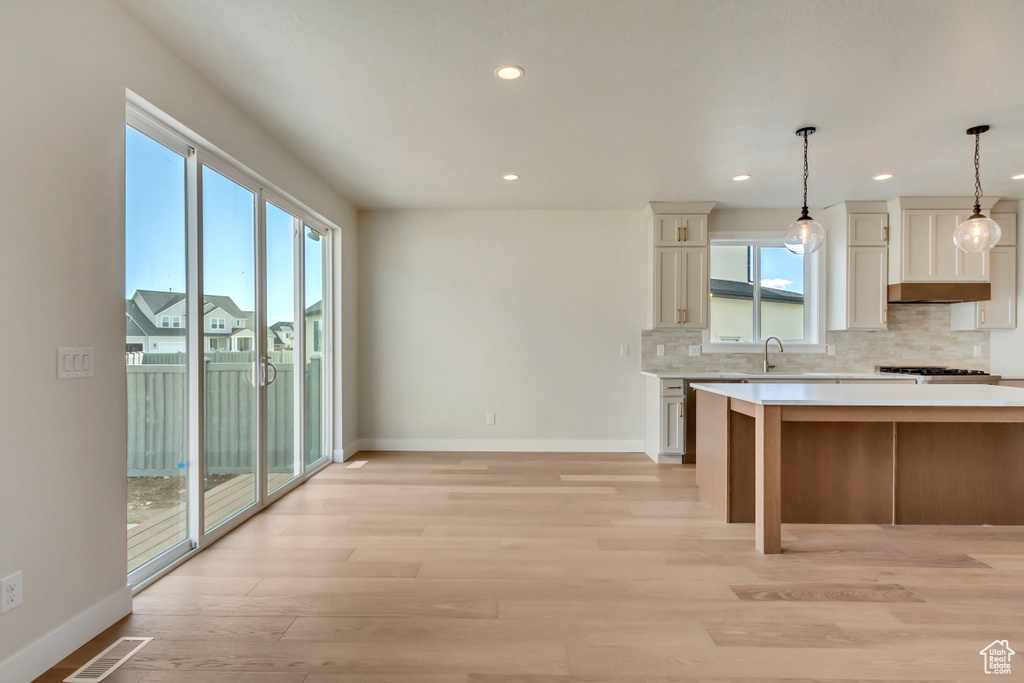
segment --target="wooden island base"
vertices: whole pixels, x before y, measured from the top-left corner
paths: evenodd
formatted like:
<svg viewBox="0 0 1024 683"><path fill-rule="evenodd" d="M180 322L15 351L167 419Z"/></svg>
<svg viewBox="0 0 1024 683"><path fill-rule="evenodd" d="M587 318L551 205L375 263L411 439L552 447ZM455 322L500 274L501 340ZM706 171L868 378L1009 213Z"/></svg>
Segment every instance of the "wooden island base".
<svg viewBox="0 0 1024 683"><path fill-rule="evenodd" d="M755 522L757 547L764 553L780 553L781 523L963 525L1024 525L1024 407L965 407L762 405L698 389L697 412L697 479L701 499L728 522Z"/></svg>

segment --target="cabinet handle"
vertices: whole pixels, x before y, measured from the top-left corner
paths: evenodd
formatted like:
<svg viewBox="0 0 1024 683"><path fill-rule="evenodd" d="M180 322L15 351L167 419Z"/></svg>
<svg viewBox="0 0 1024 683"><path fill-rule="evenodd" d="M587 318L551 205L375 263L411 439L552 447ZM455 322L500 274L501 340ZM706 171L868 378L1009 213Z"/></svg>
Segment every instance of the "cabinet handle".
<svg viewBox="0 0 1024 683"><path fill-rule="evenodd" d="M684 417L683 408L683 402L678 402L678 418L682 418Z"/></svg>
<svg viewBox="0 0 1024 683"><path fill-rule="evenodd" d="M980 323L983 324L985 323L986 312L984 308L983 308L981 309L980 310Z"/></svg>
<svg viewBox="0 0 1024 683"><path fill-rule="evenodd" d="M682 386L665 386L664 389L682 389Z"/></svg>
<svg viewBox="0 0 1024 683"><path fill-rule="evenodd" d="M678 242L682 241L681 238L681 227L677 225L677 236L676 241Z"/></svg>
<svg viewBox="0 0 1024 683"><path fill-rule="evenodd" d="M883 226L883 241L888 242L889 240L889 227L887 226Z"/></svg>
<svg viewBox="0 0 1024 683"><path fill-rule="evenodd" d="M677 309L676 312L675 320L676 324L680 324L681 323L681 319L680 314L681 316L681 309Z"/></svg>
<svg viewBox="0 0 1024 683"><path fill-rule="evenodd" d="M687 241L687 226L683 226L682 228L683 242Z"/></svg>
<svg viewBox="0 0 1024 683"><path fill-rule="evenodd" d="M686 324L687 322L687 309L682 309L682 324Z"/></svg>
<svg viewBox="0 0 1024 683"><path fill-rule="evenodd" d="M882 312L882 321L885 325L887 322L887 309L883 309Z"/></svg>

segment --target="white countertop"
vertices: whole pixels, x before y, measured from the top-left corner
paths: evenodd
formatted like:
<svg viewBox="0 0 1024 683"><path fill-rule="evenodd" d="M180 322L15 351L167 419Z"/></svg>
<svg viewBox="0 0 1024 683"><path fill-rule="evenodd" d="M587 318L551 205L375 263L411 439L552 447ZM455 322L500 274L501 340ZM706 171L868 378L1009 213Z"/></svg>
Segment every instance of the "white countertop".
<svg viewBox="0 0 1024 683"><path fill-rule="evenodd" d="M702 372L668 371L658 372L642 371L643 375L663 379L713 380L718 379L806 379L810 380L821 379L854 379L901 380L917 380L918 375L906 375L890 373L797 372Z"/></svg>
<svg viewBox="0 0 1024 683"><path fill-rule="evenodd" d="M1024 407L1024 389L1011 387L979 384L895 384L883 387L876 385L801 383L728 383L698 384L694 388L760 405L879 406L949 406L972 407Z"/></svg>

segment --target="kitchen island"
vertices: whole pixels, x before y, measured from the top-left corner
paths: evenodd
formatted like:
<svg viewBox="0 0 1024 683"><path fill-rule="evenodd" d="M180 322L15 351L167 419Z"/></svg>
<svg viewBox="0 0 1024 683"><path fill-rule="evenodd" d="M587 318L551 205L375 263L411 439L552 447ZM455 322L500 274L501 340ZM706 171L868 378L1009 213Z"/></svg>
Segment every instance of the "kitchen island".
<svg viewBox="0 0 1024 683"><path fill-rule="evenodd" d="M755 546L763 553L781 553L781 523L1024 525L1024 389L987 385L863 385L787 383L693 384L697 398L697 480L701 499L728 522L755 522Z"/></svg>

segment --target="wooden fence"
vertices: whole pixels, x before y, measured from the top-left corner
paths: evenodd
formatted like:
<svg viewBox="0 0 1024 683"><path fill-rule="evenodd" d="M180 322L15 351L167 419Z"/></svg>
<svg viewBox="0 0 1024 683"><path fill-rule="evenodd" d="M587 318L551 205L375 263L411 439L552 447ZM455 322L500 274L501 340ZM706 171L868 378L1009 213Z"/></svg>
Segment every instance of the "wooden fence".
<svg viewBox="0 0 1024 683"><path fill-rule="evenodd" d="M128 431L128 476L168 476L181 474L182 464L187 462L187 377L185 365L144 364L127 366ZM206 473L213 474L236 474L253 471L256 455L256 395L251 362L210 362L206 364L205 429ZM281 363L278 367L278 379L268 387L268 465L270 472L291 472L294 460L294 365ZM306 435L307 461L319 458L322 454L323 400L313 400L306 404ZM313 357L306 365L306 386L310 396L322 396L323 383L322 360Z"/></svg>

